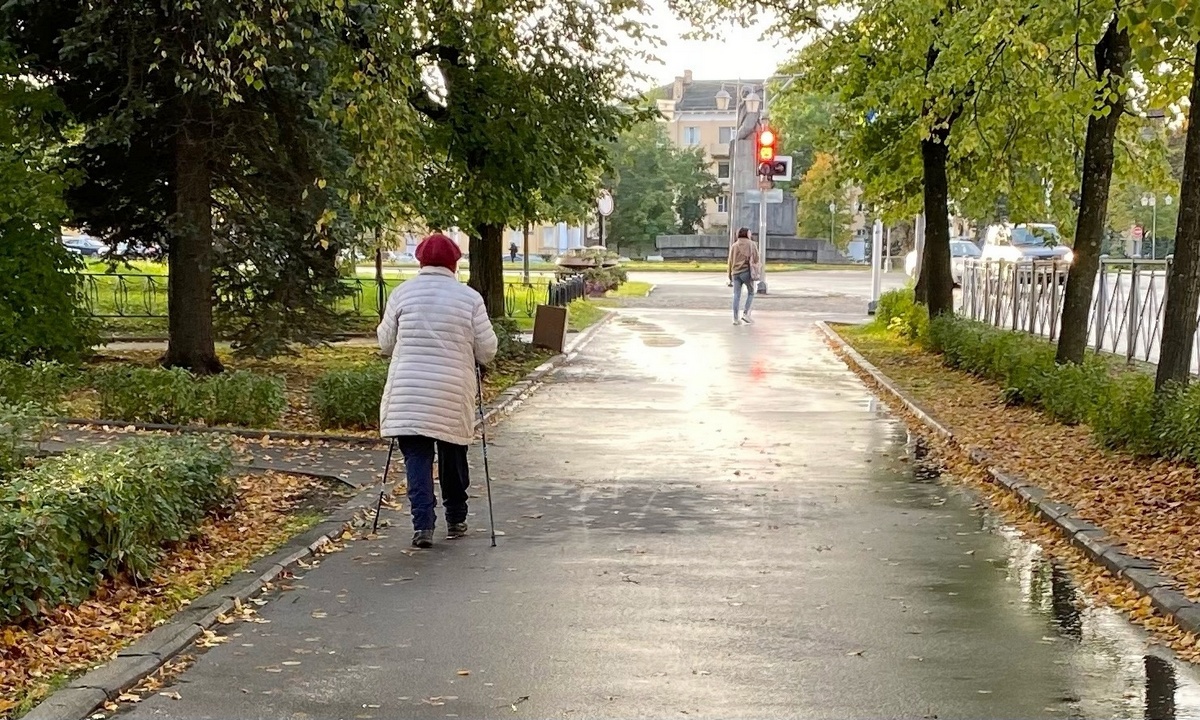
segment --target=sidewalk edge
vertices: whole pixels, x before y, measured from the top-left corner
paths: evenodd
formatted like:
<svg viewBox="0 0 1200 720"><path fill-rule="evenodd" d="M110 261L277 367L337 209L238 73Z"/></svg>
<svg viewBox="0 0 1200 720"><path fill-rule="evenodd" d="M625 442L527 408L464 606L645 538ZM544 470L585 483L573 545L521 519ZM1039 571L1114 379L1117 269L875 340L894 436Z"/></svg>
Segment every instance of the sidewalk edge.
<svg viewBox="0 0 1200 720"><path fill-rule="evenodd" d="M1049 500L1047 492L1022 476L1004 471L992 465L988 454L981 449L965 445L944 425L918 403L903 392L885 375L853 348L823 320L816 324L846 364L866 375L882 390L898 402L928 429L957 447L975 464L985 469L992 480L1022 500L1039 518L1053 526L1093 562L1127 581L1142 595L1149 598L1155 609L1171 618L1186 633L1200 634L1200 603L1193 602L1172 586L1180 584L1176 579L1162 573L1153 561L1126 553L1122 544L1098 526L1079 517L1075 508L1065 503Z"/></svg>

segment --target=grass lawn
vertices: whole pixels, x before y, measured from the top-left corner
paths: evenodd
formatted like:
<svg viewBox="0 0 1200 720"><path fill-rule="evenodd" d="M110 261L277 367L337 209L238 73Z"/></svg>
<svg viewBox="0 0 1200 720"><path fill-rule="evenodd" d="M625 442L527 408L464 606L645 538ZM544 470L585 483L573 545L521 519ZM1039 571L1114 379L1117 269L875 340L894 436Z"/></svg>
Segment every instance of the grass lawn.
<svg viewBox="0 0 1200 720"><path fill-rule="evenodd" d="M612 291L606 296L611 297L646 297L654 287L652 283L637 281L628 281L620 286L616 291Z"/></svg>

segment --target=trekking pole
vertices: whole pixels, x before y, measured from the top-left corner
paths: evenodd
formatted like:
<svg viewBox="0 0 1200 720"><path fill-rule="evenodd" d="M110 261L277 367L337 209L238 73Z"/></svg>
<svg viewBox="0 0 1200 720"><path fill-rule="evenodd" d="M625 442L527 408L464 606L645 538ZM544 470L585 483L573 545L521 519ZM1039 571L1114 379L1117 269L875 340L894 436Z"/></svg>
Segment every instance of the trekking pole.
<svg viewBox="0 0 1200 720"><path fill-rule="evenodd" d="M491 546L496 548L496 536L490 479L490 472L488 460L486 428L482 390L482 371L478 364L476 368L477 380L477 388L478 408L480 421L482 448L489 516L489 520L491 535Z"/></svg>
<svg viewBox="0 0 1200 720"><path fill-rule="evenodd" d="M389 442L389 448L387 458L379 487L379 491L372 529L373 536L377 531L381 510L383 500L385 492L386 482L392 459L396 441L393 437Z"/></svg>

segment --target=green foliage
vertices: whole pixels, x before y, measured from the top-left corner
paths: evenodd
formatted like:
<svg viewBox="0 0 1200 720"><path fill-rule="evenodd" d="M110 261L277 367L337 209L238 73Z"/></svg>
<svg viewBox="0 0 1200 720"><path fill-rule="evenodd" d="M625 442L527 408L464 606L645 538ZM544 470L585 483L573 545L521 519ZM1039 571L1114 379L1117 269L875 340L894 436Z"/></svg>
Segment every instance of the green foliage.
<svg viewBox="0 0 1200 720"><path fill-rule="evenodd" d="M314 384L311 398L313 407L322 428L363 429L378 429L380 405L388 374L388 362L369 363L358 367L332 370L321 375Z"/></svg>
<svg viewBox="0 0 1200 720"><path fill-rule="evenodd" d="M680 148L670 141L664 123L646 120L623 133L611 147L612 168L604 180L614 196L614 212L607 222L607 244L628 253L649 254L653 252L657 235L694 233L704 217L704 201L718 196L721 190L716 178L695 149Z"/></svg>
<svg viewBox="0 0 1200 720"><path fill-rule="evenodd" d="M105 575L128 574L141 580L150 577L166 544L188 539L204 516L232 502L236 486L225 477L231 461L229 452L214 450L195 439L138 441L110 448L75 451L40 462L35 468L19 473L0 489L0 619L7 622L30 616L62 602L80 602Z"/></svg>
<svg viewBox="0 0 1200 720"><path fill-rule="evenodd" d="M42 410L36 406L28 404L18 405L0 401L0 485L25 465L26 460L37 452L39 439L46 426L46 419Z"/></svg>
<svg viewBox="0 0 1200 720"><path fill-rule="evenodd" d="M796 192L798 202L797 235L806 238L830 238L836 247L843 250L847 248L852 237L851 226L852 217L845 187L838 172L836 158L827 153L817 151ZM831 202L835 208L833 214L828 210Z"/></svg>
<svg viewBox="0 0 1200 720"><path fill-rule="evenodd" d="M52 409L60 402L63 396L82 385L83 377L79 367L52 362L37 361L27 364L0 361L0 402L17 403L31 403L43 408Z"/></svg>
<svg viewBox="0 0 1200 720"><path fill-rule="evenodd" d="M628 280L628 274L625 268L617 266L589 268L583 272L589 295L602 295L609 291L615 290Z"/></svg>
<svg viewBox="0 0 1200 720"><path fill-rule="evenodd" d="M62 247L60 231L66 212L63 196L67 178L58 149L42 119L59 108L50 90L32 86L18 70L10 48L0 36L0 149L0 277L5 278L0 284L0 359L24 362L36 359L75 361L91 347L97 334L84 309L80 278L76 273L82 264Z"/></svg>
<svg viewBox="0 0 1200 720"><path fill-rule="evenodd" d="M1055 346L1027 334L1001 330L979 322L944 316L931 322L931 345L943 354L943 362L952 367L999 383L1010 402L1034 405L1056 420L1069 424L1087 423L1101 445L1143 456L1175 458L1200 465L1200 385L1173 386L1156 395L1153 377L1143 372L1120 368L1100 356L1088 355L1082 364L1055 364Z"/></svg>
<svg viewBox="0 0 1200 720"><path fill-rule="evenodd" d="M102 368L92 373L91 382L100 395L102 417L106 419L134 422L181 424L232 425L246 427L273 427L286 408L285 384L281 378L242 371L237 371L209 377L198 377L182 369L140 368Z"/></svg>
<svg viewBox="0 0 1200 720"><path fill-rule="evenodd" d="M926 342L929 334L929 318L927 308L915 302L914 294L911 288L887 291L881 294L876 310L874 322L876 326L884 328L896 335L910 341Z"/></svg>

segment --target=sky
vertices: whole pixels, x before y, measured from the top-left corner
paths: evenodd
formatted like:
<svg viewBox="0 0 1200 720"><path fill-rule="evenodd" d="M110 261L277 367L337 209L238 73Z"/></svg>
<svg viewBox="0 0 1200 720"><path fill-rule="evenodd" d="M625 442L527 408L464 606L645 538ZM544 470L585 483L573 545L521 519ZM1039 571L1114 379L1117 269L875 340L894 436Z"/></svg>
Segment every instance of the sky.
<svg viewBox="0 0 1200 720"><path fill-rule="evenodd" d="M778 45L773 38L768 38L764 27L744 29L739 27L722 28L718 40L687 40L682 37L691 30L690 24L676 18L667 7L667 0L650 0L652 22L658 25L657 35L666 43L654 53L664 62L643 68L644 72L655 79L659 85L667 84L690 68L696 80L713 79L762 78L771 75L789 56L788 45Z"/></svg>

